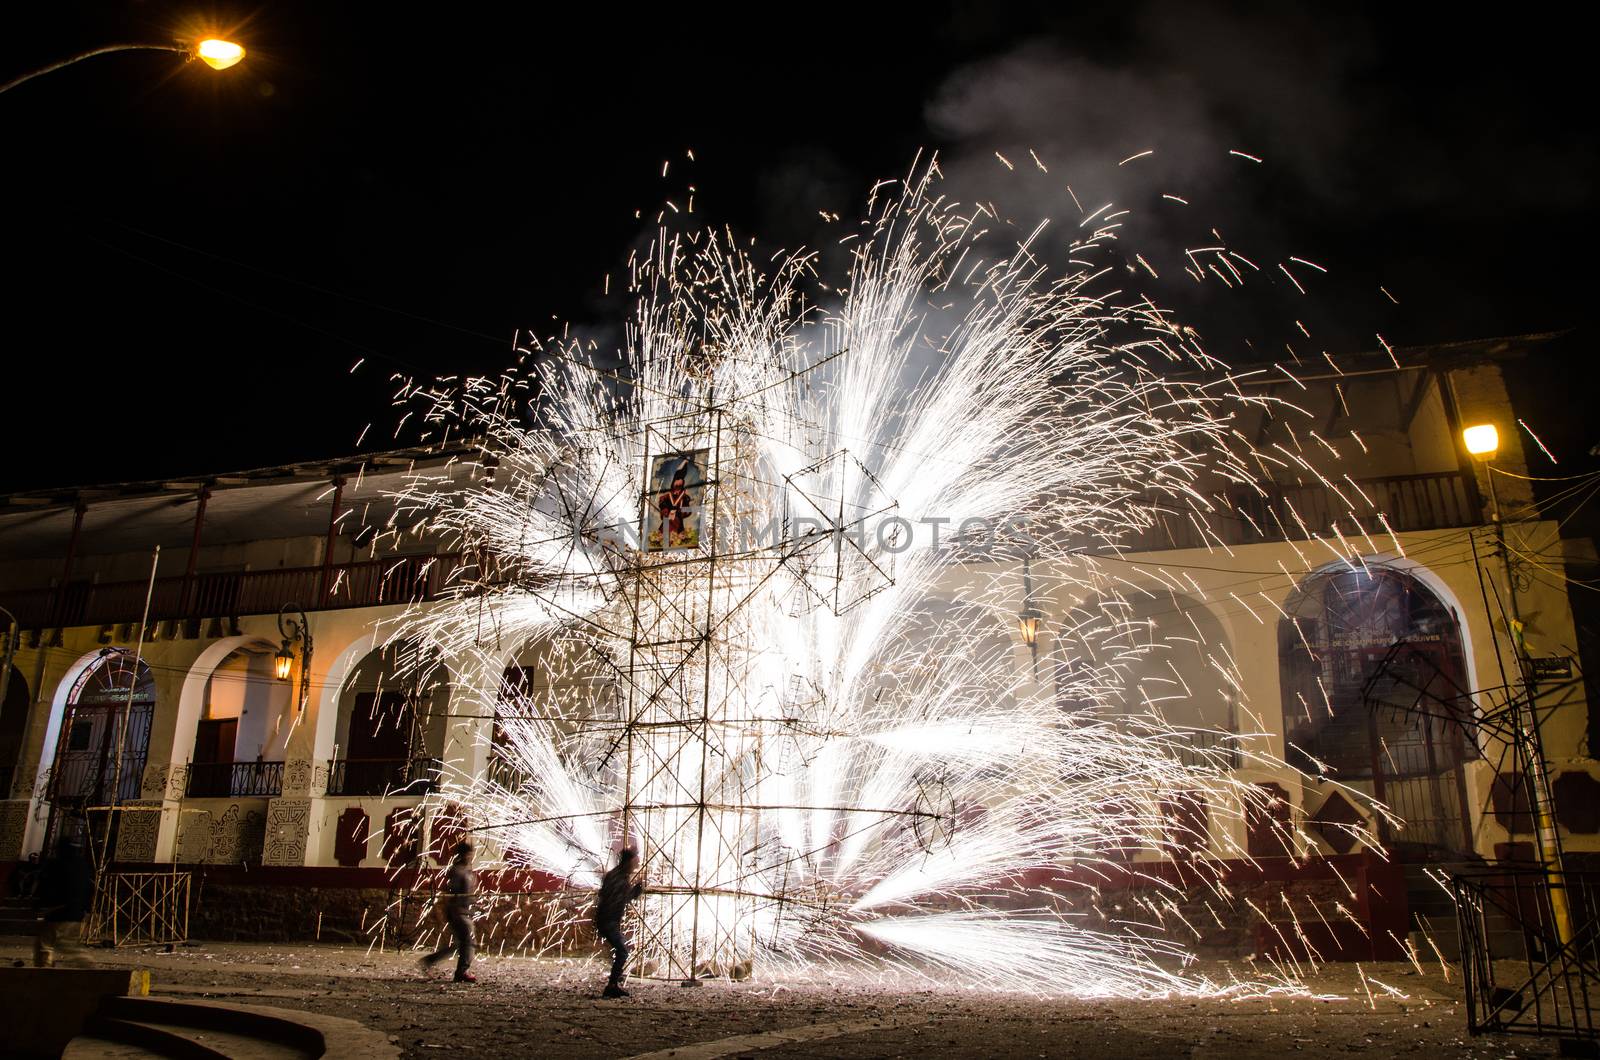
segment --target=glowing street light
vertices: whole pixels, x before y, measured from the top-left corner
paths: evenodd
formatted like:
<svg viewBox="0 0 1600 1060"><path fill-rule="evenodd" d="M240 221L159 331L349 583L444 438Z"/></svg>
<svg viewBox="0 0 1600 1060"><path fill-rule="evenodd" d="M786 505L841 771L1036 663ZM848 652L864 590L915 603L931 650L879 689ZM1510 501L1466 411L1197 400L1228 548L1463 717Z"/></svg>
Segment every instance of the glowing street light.
<svg viewBox="0 0 1600 1060"><path fill-rule="evenodd" d="M215 70L227 69L239 63L245 55L245 49L236 42L214 38L208 38L197 43L194 50L194 55Z"/></svg>
<svg viewBox="0 0 1600 1060"><path fill-rule="evenodd" d="M1494 456L1498 448L1498 430L1491 422L1467 427L1463 432L1463 439L1467 452L1475 457L1487 460Z"/></svg>
<svg viewBox="0 0 1600 1060"><path fill-rule="evenodd" d="M1023 606L1017 615L1019 632L1023 645L1029 649L1034 677L1037 680L1037 646L1040 623L1044 615L1034 604L1029 554L1023 554Z"/></svg>
<svg viewBox="0 0 1600 1060"><path fill-rule="evenodd" d="M241 62L246 50L238 43L218 38L207 38L195 42L151 43L126 43L107 45L88 50L63 60L26 73L0 85L0 95L30 80L99 55L128 51L147 50L174 52L199 59L214 70L228 69Z"/></svg>
<svg viewBox="0 0 1600 1060"><path fill-rule="evenodd" d="M279 650L275 655L275 678L280 681L288 681L291 675L294 656L290 646L290 641L285 640Z"/></svg>
<svg viewBox="0 0 1600 1060"><path fill-rule="evenodd" d="M274 657L274 675L280 681L289 681L293 670L295 642L299 642L301 646L301 672L299 685L298 710L303 712L308 699L313 641L306 613L297 603L286 603L279 609L278 626L282 640L280 648ZM292 615L299 615L297 620Z"/></svg>

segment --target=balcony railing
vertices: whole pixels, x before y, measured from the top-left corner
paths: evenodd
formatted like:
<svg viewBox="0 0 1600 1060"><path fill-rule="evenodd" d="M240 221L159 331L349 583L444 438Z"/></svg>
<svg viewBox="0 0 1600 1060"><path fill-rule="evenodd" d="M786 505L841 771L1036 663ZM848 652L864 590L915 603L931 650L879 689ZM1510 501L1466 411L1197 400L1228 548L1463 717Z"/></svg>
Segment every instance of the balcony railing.
<svg viewBox="0 0 1600 1060"><path fill-rule="evenodd" d="M438 597L463 561L458 554L428 554L333 565L325 572L322 566L198 574L191 580L180 576L155 579L150 612L152 621L200 619L276 613L286 602L297 601L316 611L423 601ZM0 593L0 604L14 612L23 628L40 629L138 622L143 612L147 581L71 584L62 589L33 589Z"/></svg>
<svg viewBox="0 0 1600 1060"><path fill-rule="evenodd" d="M1124 544L1129 551L1202 548L1222 543L1233 547L1263 542L1307 539L1310 533L1325 535L1336 521L1344 535L1353 534L1352 517L1367 534L1385 534L1384 521L1395 533L1473 526L1483 521L1470 483L1459 471L1356 479L1357 490L1348 483L1339 483L1343 498L1323 485L1269 484L1262 493L1251 487L1233 487L1212 499L1215 509L1205 521L1206 533L1201 531L1187 513L1168 503L1174 510L1158 515L1156 525ZM1148 502L1158 510L1164 506L1162 499L1153 498Z"/></svg>
<svg viewBox="0 0 1600 1060"><path fill-rule="evenodd" d="M1196 768L1226 768L1231 770L1239 768L1239 737L1234 734L1210 729L1177 729L1167 746L1173 756L1184 765Z"/></svg>
<svg viewBox="0 0 1600 1060"><path fill-rule="evenodd" d="M275 797L281 794L284 765L282 761L251 761L245 762L192 763L188 767L186 796L191 798L244 797Z"/></svg>
<svg viewBox="0 0 1600 1060"><path fill-rule="evenodd" d="M109 799L114 785L118 801L140 798L144 756L126 755L122 769L118 772L114 759L104 761L98 751L84 752L64 752L59 754L48 775L48 794L51 799L65 801L84 799L96 800Z"/></svg>
<svg viewBox="0 0 1600 1060"><path fill-rule="evenodd" d="M331 796L362 796L427 795L437 790L441 766L440 760L431 758L389 759L346 758L329 760L327 794Z"/></svg>

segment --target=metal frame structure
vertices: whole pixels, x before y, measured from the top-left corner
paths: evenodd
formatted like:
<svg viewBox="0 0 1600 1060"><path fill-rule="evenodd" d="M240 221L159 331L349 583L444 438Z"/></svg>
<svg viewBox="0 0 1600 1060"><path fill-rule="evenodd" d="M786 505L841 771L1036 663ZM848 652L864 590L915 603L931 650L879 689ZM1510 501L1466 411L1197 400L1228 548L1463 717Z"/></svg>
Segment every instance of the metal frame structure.
<svg viewBox="0 0 1600 1060"><path fill-rule="evenodd" d="M1600 1027L1594 1018L1600 987L1600 873L1556 873L1542 866L1519 867L1505 866L1491 871L1451 876L1461 935L1461 962L1469 1030L1471 1034L1494 1033L1552 1036L1591 1043L1600 1042ZM1495 923L1508 921L1520 929L1520 959L1497 958L1495 954ZM1553 893L1564 895L1574 931L1565 934L1550 900Z"/></svg>
<svg viewBox="0 0 1600 1060"><path fill-rule="evenodd" d="M101 875L91 916L85 927L85 941L108 942L114 947L177 944L187 940L190 902L191 878L189 872L108 872Z"/></svg>
<svg viewBox="0 0 1600 1060"><path fill-rule="evenodd" d="M1496 865L1487 870L1449 873L1449 884L1455 901L1471 1033L1501 1032L1600 1041L1591 1006L1600 983L1600 910L1596 906L1594 875L1566 872L1541 733L1543 720L1529 660L1518 636L1511 646L1517 674L1507 673L1498 629L1520 630L1514 593L1515 580L1496 506L1494 528L1497 549L1505 563L1509 603L1478 561L1476 565L1502 684L1471 691L1463 688L1441 671L1429 654L1404 641L1394 644L1364 686L1363 697L1370 710L1392 709L1459 726L1471 736L1498 778L1511 778L1501 794L1510 804L1508 829L1515 838L1518 818L1527 819L1534 859ZM1513 988L1499 983L1491 918L1502 918L1521 939L1525 968ZM1449 695L1441 695L1436 684L1442 676L1449 685Z"/></svg>
<svg viewBox="0 0 1600 1060"><path fill-rule="evenodd" d="M661 421L630 425L643 440L638 549L616 548L609 554L626 587L614 627L590 640L619 692L611 716L619 723L599 769L620 773L622 840L639 845L648 892L635 907L636 974L674 980L748 976L757 936L774 925L759 923L758 908L826 905L828 896L760 892L752 886L757 860L801 859L818 852L784 848L772 815L796 800L762 784L787 757L800 753L798 736L830 731L828 709L803 682L790 681L782 690L764 689L756 674L762 649L746 608L782 570L799 582L791 607L846 612L893 583L891 552L862 539L861 528L895 507L871 472L846 450L836 451L777 481L759 462L749 426L723 402L710 401ZM691 548L652 548L648 540L649 508L656 499L650 468L662 456L704 453L699 535ZM772 513L774 491L780 491L782 521L773 541L761 539L760 520ZM918 809L898 808L881 812L922 817ZM776 694L781 703L756 701Z"/></svg>

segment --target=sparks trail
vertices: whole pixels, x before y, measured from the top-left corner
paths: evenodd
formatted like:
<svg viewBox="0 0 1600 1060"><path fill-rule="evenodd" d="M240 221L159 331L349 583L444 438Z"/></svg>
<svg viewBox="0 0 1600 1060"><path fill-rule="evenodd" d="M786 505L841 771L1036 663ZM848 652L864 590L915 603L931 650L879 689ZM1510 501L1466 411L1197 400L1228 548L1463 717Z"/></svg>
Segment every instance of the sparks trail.
<svg viewBox="0 0 1600 1060"><path fill-rule="evenodd" d="M756 264L727 234L662 232L630 272L635 305L619 360L602 364L576 340L531 343L505 376L405 385L400 396L433 436L473 438L478 466L420 475L397 499L468 555L447 602L414 609L391 630L415 669L441 671L456 691L456 728L435 810L475 832L508 867L542 871L577 889L593 887L618 841L638 843L651 884L637 928L639 973L667 977L777 973L802 962L902 963L974 984L1125 996L1297 990L1290 976L1222 983L1185 975L1185 942L1199 934L1137 850L1179 861L1224 904L1223 860L1245 858L1243 820L1271 814L1263 788L1236 778L1236 764L1286 767L1250 748L1249 735L1168 724L1162 703L1239 688L1226 648L1208 652L1218 689L1189 688L1180 676L1164 694L1129 679L1130 669L1184 641L1207 651L1198 627L1164 636L1130 607L1116 565L1101 562L1176 523L1217 541L1212 522L1237 516L1219 493L1291 466L1338 488L1294 448L1253 448L1234 425L1247 408L1292 421L1295 406L1245 389L1144 294L1103 290L1104 271L1051 272L1032 251L1043 229L993 255L988 213L939 198L931 165L896 197L877 188L837 304L814 311L801 294L816 261L802 254ZM1018 667L1011 637L1023 553L1045 594L1063 602L1041 668ZM1346 560L1367 536L1358 523L1316 534L1291 509L1271 514ZM1100 904L1100 883L1132 876L1156 883L1120 915ZM1020 539L936 538L938 527L1026 525ZM781 526L781 548L741 549L754 529ZM1286 849L1307 849L1290 825L1276 824Z"/></svg>

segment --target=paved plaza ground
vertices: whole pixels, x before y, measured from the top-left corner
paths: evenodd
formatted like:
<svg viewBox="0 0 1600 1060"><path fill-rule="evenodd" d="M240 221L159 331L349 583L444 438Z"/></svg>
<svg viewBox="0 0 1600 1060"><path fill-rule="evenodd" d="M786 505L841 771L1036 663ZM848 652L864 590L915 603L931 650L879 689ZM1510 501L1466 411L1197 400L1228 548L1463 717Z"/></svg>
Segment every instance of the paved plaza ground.
<svg viewBox="0 0 1600 1060"><path fill-rule="evenodd" d="M206 944L185 945L173 953L94 951L99 964L151 968L153 996L192 997L301 1009L353 1019L386 1033L406 1057L495 1056L627 1057L655 1053L678 1060L757 1056L764 1060L799 1057L1085 1057L1094 1060L1241 1060L1271 1057L1411 1056L1497 1057L1553 1055L1555 1043L1467 1035L1457 975L1446 978L1437 964L1418 971L1407 964L1325 965L1307 983L1322 999L1095 1001L976 992L855 976L800 983L706 983L696 987L634 980L631 998L608 1002L597 997L605 972L596 960L480 958L478 985L450 983L447 967L425 977L412 953L315 944ZM0 960L24 960L29 954L17 939L0 947ZM1224 979L1229 969L1219 964L1202 970ZM1363 982L1363 976L1391 987L1400 997Z"/></svg>

